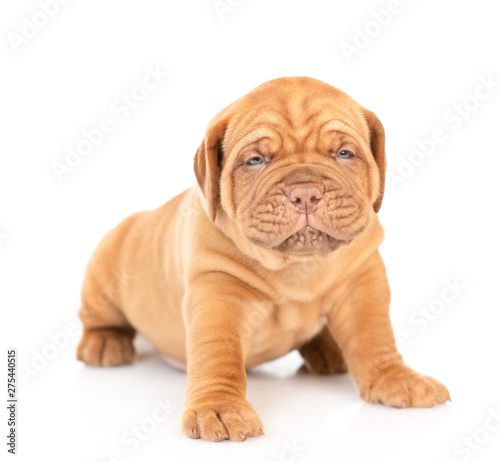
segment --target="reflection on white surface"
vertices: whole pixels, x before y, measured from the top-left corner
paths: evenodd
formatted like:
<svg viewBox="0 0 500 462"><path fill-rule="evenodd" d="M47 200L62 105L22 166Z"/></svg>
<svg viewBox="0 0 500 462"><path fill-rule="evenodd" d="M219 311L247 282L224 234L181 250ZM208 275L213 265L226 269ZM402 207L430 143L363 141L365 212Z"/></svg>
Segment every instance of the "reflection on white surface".
<svg viewBox="0 0 500 462"><path fill-rule="evenodd" d="M464 433L473 433L487 417L485 404L469 405L464 397L470 392L470 387L461 390L454 387L454 405L428 409L396 409L362 402L350 375L318 376L302 371L302 358L295 352L248 372L248 398L264 422L265 437L250 439L241 444L228 441L219 444L187 439L181 433L179 427L187 375L165 364L159 353L139 337L137 362L133 365L115 368L94 368L85 366L74 359L73 345L41 375L21 391L20 414L22 460L35 460L40 447L46 447L50 438L57 438L53 460L61 460L62 454L72 454L72 460L89 462L164 460L189 461L193 460L214 461L325 461L330 460L350 462L365 461L413 461L458 462L466 459L453 451ZM492 434L490 440L472 453L475 461L495 462L493 455L498 449L498 434ZM476 415L476 421L469 421L466 415Z"/></svg>

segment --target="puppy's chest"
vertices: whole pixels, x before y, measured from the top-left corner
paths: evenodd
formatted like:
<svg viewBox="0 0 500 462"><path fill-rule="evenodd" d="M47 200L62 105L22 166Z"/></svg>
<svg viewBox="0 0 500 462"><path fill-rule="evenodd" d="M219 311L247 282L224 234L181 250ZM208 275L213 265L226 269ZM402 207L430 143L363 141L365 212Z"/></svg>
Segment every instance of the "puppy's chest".
<svg viewBox="0 0 500 462"><path fill-rule="evenodd" d="M322 304L319 300L314 302L300 303L290 302L272 306L271 311L262 316L263 320L254 331L252 341L253 346L263 350L270 349L274 349L278 344L280 348L287 350L305 342L319 332L326 323L326 317L322 311Z"/></svg>

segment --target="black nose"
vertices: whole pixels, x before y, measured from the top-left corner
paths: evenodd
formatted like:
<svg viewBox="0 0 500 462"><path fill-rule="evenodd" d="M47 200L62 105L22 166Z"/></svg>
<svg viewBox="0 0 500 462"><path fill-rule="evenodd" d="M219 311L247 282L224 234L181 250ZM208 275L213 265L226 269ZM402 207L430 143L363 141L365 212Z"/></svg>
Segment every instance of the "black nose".
<svg viewBox="0 0 500 462"><path fill-rule="evenodd" d="M323 195L323 193L317 185L313 183L304 183L302 184L292 185L287 197L290 202L294 204L298 213L314 213Z"/></svg>

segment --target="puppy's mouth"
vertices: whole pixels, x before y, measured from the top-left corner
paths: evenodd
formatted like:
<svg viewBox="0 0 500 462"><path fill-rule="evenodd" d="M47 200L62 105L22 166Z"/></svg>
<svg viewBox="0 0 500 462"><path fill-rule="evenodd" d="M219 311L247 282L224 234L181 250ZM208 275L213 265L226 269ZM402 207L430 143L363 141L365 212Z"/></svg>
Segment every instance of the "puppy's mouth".
<svg viewBox="0 0 500 462"><path fill-rule="evenodd" d="M317 254L324 254L332 252L341 246L349 243L351 240L339 240L328 234L309 225L307 225L290 236L277 246L274 247L275 250L285 254L289 254L307 256Z"/></svg>

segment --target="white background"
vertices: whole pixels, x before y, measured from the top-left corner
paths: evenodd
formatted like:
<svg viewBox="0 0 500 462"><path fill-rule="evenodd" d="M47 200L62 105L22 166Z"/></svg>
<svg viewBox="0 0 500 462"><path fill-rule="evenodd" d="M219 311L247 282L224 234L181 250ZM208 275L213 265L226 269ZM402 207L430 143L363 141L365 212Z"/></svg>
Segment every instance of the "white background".
<svg viewBox="0 0 500 462"><path fill-rule="evenodd" d="M224 461L497 461L500 453L500 425L488 417L500 413L499 307L499 133L500 86L480 90L481 101L473 97L482 78L500 82L498 10L494 1L403 0L387 26L373 26L374 14L388 7L389 1L338 1L244 0L219 16L211 0L69 1L28 39L14 47L26 21L43 20L39 3L25 0L1 4L0 142L0 258L2 351L17 347L19 363L18 460L109 462L116 450L125 461L203 460ZM381 248L393 293L391 312L403 356L411 366L442 381L451 391L453 404L429 409L400 410L362 403L349 376L320 377L295 373L301 362L295 353L248 374L248 397L264 422L266 436L241 443L216 444L184 438L179 427L186 377L171 368L144 342L136 365L112 369L92 369L74 360L79 333L71 330L79 305L79 291L87 259L104 233L132 212L157 207L195 182L191 161L210 118L220 109L267 79L292 75L308 75L337 86L380 117L386 129L389 172L406 177L392 177L380 214L387 236ZM59 183L51 163L64 162L67 149L84 139L83 131L97 128L103 119L111 119L113 131ZM418 166L408 167L409 158L419 160L416 143L430 137L435 129L442 129L446 136ZM170 71L169 78L145 94L138 89L149 67ZM341 48L367 27L372 36L349 61ZM131 92L145 98L127 116L116 111L116 99ZM138 446L123 441L134 426L150 432ZM172 411L162 422L155 423L157 400L169 401ZM452 302L439 301L447 283L461 286ZM430 308L437 314L426 320L419 310ZM7 416L3 413L1 434L7 434ZM449 120L464 102L469 109Z"/></svg>

